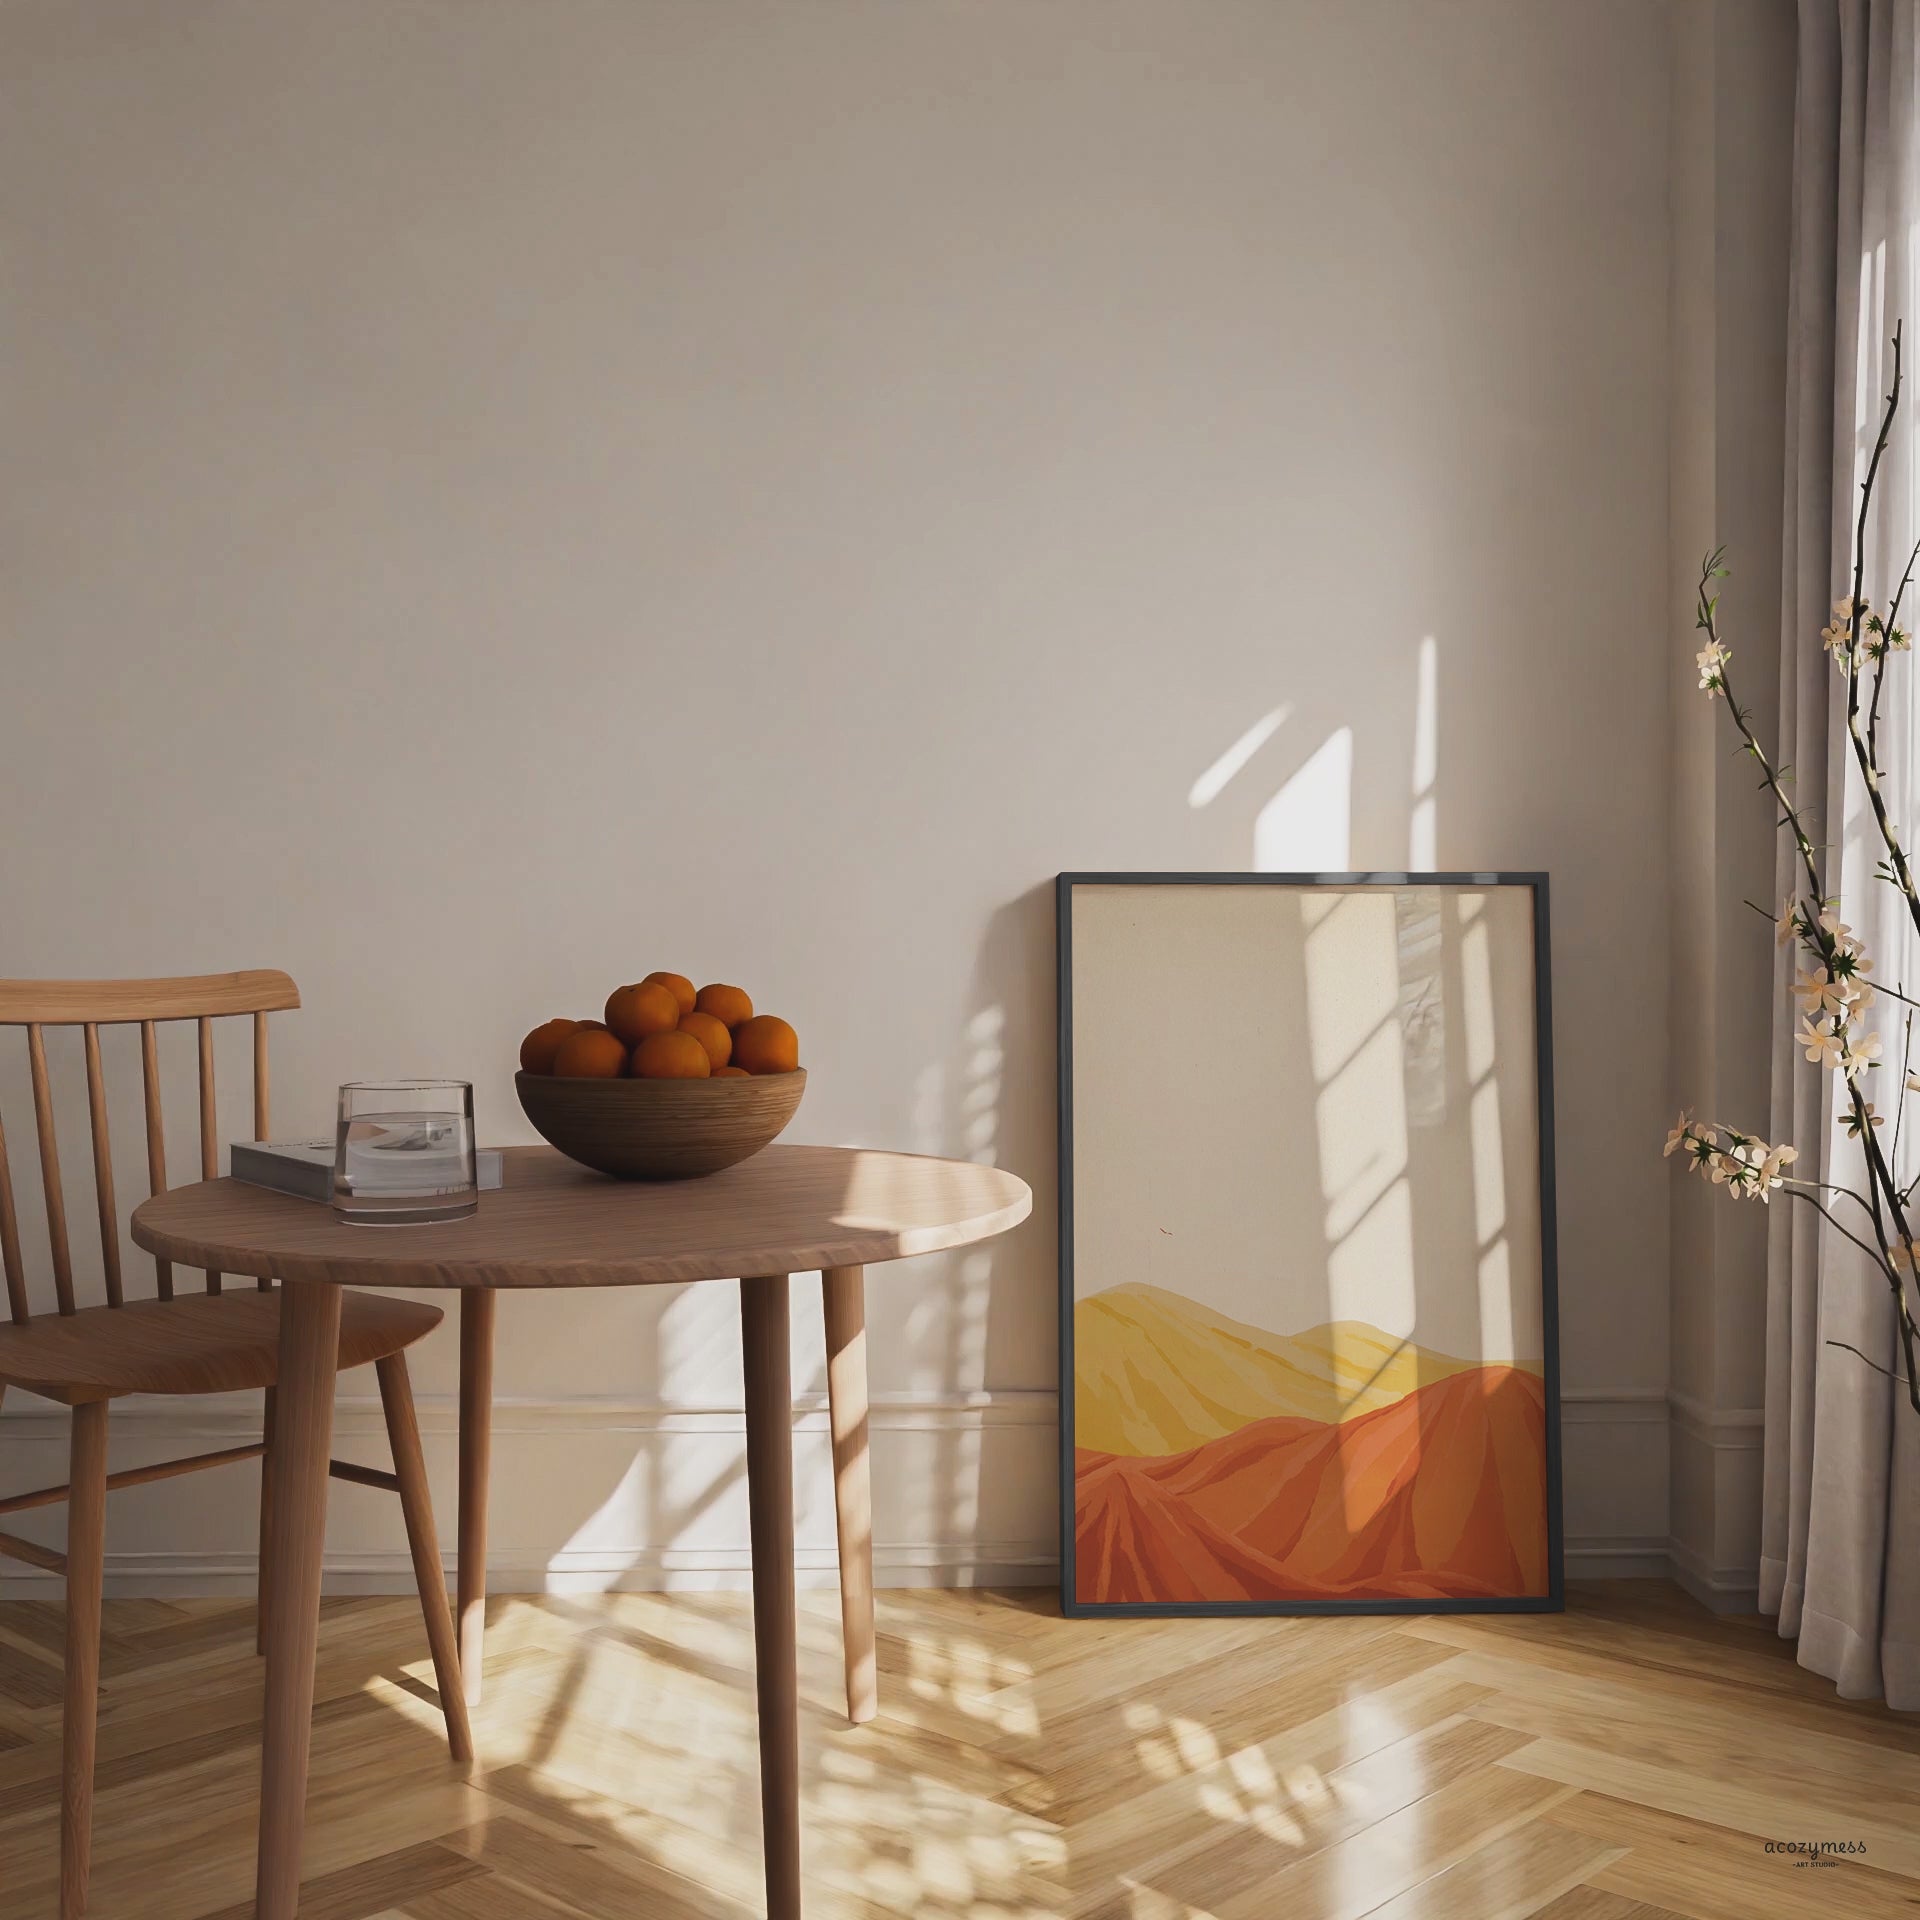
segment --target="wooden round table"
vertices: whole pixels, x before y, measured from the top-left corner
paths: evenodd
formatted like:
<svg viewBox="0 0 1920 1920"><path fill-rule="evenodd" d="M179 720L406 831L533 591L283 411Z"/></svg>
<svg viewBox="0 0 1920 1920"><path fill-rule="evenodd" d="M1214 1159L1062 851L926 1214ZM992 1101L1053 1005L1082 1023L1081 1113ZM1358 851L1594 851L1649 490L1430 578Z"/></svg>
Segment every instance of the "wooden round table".
<svg viewBox="0 0 1920 1920"><path fill-rule="evenodd" d="M1030 1213L1031 1190L1012 1174L974 1164L859 1149L774 1145L743 1164L703 1179L656 1185L614 1183L544 1148L508 1149L504 1188L481 1194L477 1215L441 1226L347 1227L321 1206L223 1178L161 1193L134 1211L131 1234L141 1248L182 1264L282 1281L280 1363L272 1446L273 1493L267 1539L267 1661L256 1920L290 1920L297 1910L342 1285L461 1290L462 1303L491 1303L492 1290L669 1284L735 1277L741 1282L746 1433L766 1880L771 1920L796 1920L800 1906L797 1648L794 1597L788 1275L819 1269L824 1281L850 1714L872 1712L871 1524L867 1489L863 1269L872 1264L972 1243L1007 1231ZM485 1396L467 1391L489 1368L491 1314L463 1315L461 1595L464 1657L476 1658L482 1567L468 1568L468 1549L485 1531L469 1525L469 1421L485 1417Z"/></svg>

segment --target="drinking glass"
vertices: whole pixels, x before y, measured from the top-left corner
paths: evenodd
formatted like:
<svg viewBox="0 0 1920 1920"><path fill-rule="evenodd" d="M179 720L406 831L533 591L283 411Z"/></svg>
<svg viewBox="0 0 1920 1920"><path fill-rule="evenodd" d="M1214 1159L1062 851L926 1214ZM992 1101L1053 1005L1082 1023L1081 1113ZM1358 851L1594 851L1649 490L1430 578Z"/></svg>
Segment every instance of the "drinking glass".
<svg viewBox="0 0 1920 1920"><path fill-rule="evenodd" d="M471 1082L449 1080L346 1083L339 1088L332 1205L337 1218L347 1223L399 1225L449 1221L473 1215L478 1205Z"/></svg>

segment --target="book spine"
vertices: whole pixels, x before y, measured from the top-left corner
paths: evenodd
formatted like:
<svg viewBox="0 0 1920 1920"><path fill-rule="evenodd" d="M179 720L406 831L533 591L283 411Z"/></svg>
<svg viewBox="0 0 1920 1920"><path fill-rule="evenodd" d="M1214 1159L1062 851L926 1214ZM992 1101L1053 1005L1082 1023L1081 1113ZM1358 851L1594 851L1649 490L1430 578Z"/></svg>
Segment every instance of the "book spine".
<svg viewBox="0 0 1920 1920"><path fill-rule="evenodd" d="M332 1169L327 1165L297 1161L235 1143L231 1149L230 1168L233 1177L249 1184L324 1203L331 1198Z"/></svg>

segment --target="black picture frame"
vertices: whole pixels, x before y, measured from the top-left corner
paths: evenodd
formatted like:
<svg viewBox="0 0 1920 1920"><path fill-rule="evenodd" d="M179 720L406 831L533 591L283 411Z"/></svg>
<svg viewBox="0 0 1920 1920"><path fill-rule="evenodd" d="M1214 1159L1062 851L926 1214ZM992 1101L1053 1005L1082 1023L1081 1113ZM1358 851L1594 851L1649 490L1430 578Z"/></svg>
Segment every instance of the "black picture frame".
<svg viewBox="0 0 1920 1920"><path fill-rule="evenodd" d="M1550 946L1549 879L1544 871L1398 873L1102 872L1059 872L1055 884L1058 1035L1060 1551L1062 1614L1071 1618L1185 1617L1558 1612L1565 1609L1564 1528L1561 1446ZM1075 1594L1075 1450L1072 895L1080 887L1179 887L1186 886L1527 888L1531 895L1534 942L1535 1048L1538 1109L1545 1451L1548 1534L1548 1590L1545 1595L1480 1598L1080 1603Z"/></svg>

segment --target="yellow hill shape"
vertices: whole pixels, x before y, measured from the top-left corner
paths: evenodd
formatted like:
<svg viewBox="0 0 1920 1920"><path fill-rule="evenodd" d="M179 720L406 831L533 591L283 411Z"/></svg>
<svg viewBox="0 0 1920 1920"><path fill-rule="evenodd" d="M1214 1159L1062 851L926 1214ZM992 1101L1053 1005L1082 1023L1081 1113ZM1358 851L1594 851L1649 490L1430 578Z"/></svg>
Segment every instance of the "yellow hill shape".
<svg viewBox="0 0 1920 1920"><path fill-rule="evenodd" d="M1430 1352L1357 1321L1333 1322L1294 1336L1280 1336L1228 1318L1173 1293L1143 1284L1125 1284L1079 1300L1075 1308L1075 1445L1131 1457L1178 1453L1267 1417L1286 1416L1333 1423L1383 1407L1413 1388L1456 1374L1478 1364Z"/></svg>

